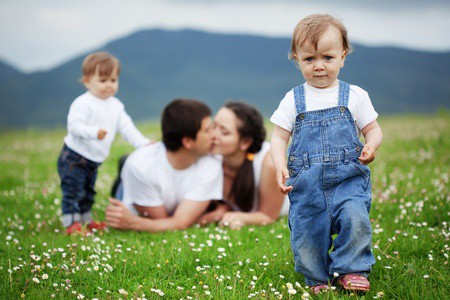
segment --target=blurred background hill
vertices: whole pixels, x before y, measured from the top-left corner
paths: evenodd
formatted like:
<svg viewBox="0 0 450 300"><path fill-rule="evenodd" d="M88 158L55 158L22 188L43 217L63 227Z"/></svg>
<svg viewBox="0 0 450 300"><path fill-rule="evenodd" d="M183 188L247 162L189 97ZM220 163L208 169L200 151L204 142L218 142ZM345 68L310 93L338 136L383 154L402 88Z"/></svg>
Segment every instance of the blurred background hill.
<svg viewBox="0 0 450 300"><path fill-rule="evenodd" d="M136 121L158 119L163 107L174 98L182 97L199 99L209 104L214 111L228 100L240 100L256 105L265 116L269 116L289 89L303 82L301 74L287 57L290 46L290 38L274 38L251 35L239 35L208 33L194 30L183 30L173 31L153 29L140 31L113 41L98 49L110 52L121 60L122 68L118 98L123 101L129 114ZM416 51L390 47L370 47L354 44L354 52L348 56L340 78L353 84L359 85L368 91L376 109L380 114L415 113L432 113L441 108L450 108L450 52L443 53ZM0 62L0 127L7 128L42 127L64 126L70 104L80 94L84 92L84 87L78 81L81 75L80 67L85 54L49 70L27 74L19 71L5 62Z"/></svg>

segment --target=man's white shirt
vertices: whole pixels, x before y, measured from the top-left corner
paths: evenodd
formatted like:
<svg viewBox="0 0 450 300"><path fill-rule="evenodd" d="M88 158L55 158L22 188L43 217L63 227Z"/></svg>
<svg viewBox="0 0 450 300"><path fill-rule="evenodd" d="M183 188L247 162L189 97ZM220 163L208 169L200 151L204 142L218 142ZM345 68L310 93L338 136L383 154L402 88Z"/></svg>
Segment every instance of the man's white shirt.
<svg viewBox="0 0 450 300"><path fill-rule="evenodd" d="M208 155L200 158L193 164L186 169L178 170L172 167L167 158L167 151L163 143L159 142L154 144L146 146L136 150L128 157L122 170L121 175L124 191L123 198L123 202L133 213L137 214L133 204L146 207L151 207L164 206L169 214L173 214L176 208L183 200L198 201L205 201L222 199L223 189L223 179L222 168L220 160L213 156Z"/></svg>

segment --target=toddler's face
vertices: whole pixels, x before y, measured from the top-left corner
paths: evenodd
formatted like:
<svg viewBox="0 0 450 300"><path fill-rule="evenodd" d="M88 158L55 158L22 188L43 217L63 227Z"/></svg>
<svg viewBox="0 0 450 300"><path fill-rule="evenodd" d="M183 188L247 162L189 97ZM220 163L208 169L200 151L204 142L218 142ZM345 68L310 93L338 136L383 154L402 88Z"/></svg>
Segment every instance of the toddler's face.
<svg viewBox="0 0 450 300"><path fill-rule="evenodd" d="M87 90L97 97L103 100L115 95L118 91L119 83L117 72L116 69L109 77L101 77L97 69L95 74L84 79L84 84Z"/></svg>
<svg viewBox="0 0 450 300"><path fill-rule="evenodd" d="M346 55L346 51L344 51L340 34L336 28L331 26L323 34L320 38L317 45L317 49L309 43L302 45L299 49L297 55L299 59L299 65L303 76L308 83L308 84L317 88L329 88L335 86L337 83L337 78L341 67L343 67Z"/></svg>

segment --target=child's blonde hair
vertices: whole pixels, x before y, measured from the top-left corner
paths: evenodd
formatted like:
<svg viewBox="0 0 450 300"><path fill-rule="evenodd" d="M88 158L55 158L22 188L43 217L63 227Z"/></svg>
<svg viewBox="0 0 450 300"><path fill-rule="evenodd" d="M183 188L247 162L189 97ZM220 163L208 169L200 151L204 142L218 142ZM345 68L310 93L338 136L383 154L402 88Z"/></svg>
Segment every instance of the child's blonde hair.
<svg viewBox="0 0 450 300"><path fill-rule="evenodd" d="M98 67L99 77L109 77L113 72L117 72L119 76L121 67L118 59L114 56L106 52L98 52L87 55L82 64L82 70L83 78L89 77L95 74Z"/></svg>
<svg viewBox="0 0 450 300"><path fill-rule="evenodd" d="M340 32L342 41L343 48L348 54L353 50L347 35L347 30L341 20L338 19L328 14L314 14L306 17L299 21L293 32L291 44L291 51L289 54L289 58L298 62L297 49L307 43L312 44L316 49L319 40L323 33L331 26L335 27Z"/></svg>

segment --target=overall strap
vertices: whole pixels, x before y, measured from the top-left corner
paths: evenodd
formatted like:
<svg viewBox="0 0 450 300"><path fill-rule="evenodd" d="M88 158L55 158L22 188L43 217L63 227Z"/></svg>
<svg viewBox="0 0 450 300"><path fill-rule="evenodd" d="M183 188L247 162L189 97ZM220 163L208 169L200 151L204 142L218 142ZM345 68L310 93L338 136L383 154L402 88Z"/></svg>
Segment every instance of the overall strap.
<svg viewBox="0 0 450 300"><path fill-rule="evenodd" d="M304 90L304 85L302 84L298 86L294 88L293 87L295 106L296 106L297 114L302 112L306 111L305 95Z"/></svg>
<svg viewBox="0 0 450 300"><path fill-rule="evenodd" d="M340 81L339 86L339 95L338 106L343 106L348 107L349 96L350 86L349 84L343 81Z"/></svg>

